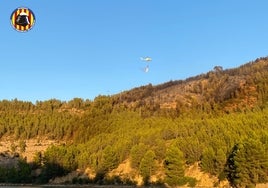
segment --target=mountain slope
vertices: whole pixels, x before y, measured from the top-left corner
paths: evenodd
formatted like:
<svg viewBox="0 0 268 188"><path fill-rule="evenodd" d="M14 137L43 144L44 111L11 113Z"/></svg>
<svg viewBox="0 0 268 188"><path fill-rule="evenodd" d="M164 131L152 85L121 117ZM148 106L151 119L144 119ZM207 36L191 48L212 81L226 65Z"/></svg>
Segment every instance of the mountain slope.
<svg viewBox="0 0 268 188"><path fill-rule="evenodd" d="M47 139L59 144L49 146L44 153L37 153L33 158L33 168L41 173L32 179L28 172L29 182L36 181L47 182L55 177L65 175L69 172L78 169L82 170L89 169L97 176L89 181L104 183L114 181L133 183L134 177L143 175L143 182L154 180L160 183L166 183L166 169L173 177L177 177L176 169L180 169L179 173L181 177L169 182L177 184L188 183L194 186L198 178L184 176L184 169L195 164L199 164L198 169L215 176L217 182L228 179L233 186L254 185L258 183L268 182L268 127L267 108L268 90L268 58L261 58L237 68L225 70L218 66L213 71L181 81L172 81L154 86L150 84L111 96L98 96L93 101L76 98L70 101L60 101L56 99L45 101L39 101L35 104L15 99L11 101L4 100L0 102L0 136L3 142L8 138L13 141L14 150L21 147L15 147L15 143L28 143L24 140L34 139L43 141ZM125 161L129 161L133 170L125 178L119 175L109 180L108 174L119 167ZM8 181L6 174L7 169L0 168L0 177L5 177L1 181ZM257 175L254 179L250 178L252 172ZM239 175L241 169L246 174ZM232 165L233 161L238 165ZM241 178L238 182L237 177Z"/></svg>
<svg viewBox="0 0 268 188"><path fill-rule="evenodd" d="M268 67L268 57L258 59L253 62L250 62L237 68L224 70L219 66L214 67L214 70L210 71L210 72L186 79L187 80L170 81L166 83L154 86L150 85L139 87L116 95L117 99L118 100L131 106L138 107L144 105L153 105L159 108L188 108L186 109L194 108L198 108L202 109L207 108L211 109L218 108L227 112L232 111L245 109L254 107L258 105L264 105L267 99Z"/></svg>

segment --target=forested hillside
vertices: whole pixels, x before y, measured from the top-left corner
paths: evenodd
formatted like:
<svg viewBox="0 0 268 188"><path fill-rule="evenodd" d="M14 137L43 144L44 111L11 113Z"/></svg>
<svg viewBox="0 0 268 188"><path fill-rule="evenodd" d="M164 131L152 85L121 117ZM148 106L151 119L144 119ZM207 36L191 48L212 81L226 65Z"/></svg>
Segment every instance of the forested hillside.
<svg viewBox="0 0 268 188"><path fill-rule="evenodd" d="M268 63L268 58L261 58L251 62L250 62L238 68L223 70L222 66L215 66L213 70L207 73L186 79L187 80L172 81L156 86L149 85L137 88L121 93L117 96L119 101L124 101L124 103L130 104L134 107L146 107L146 106L152 110L172 108L178 110L176 116L184 112L188 112L189 110L202 111L210 113L217 113L217 110L226 113L233 111L239 111L256 106L262 107L267 100Z"/></svg>
<svg viewBox="0 0 268 188"><path fill-rule="evenodd" d="M202 170L218 177L219 182L227 179L231 185L238 187L253 186L259 183L268 182L268 65L268 58L261 58L237 68L225 70L218 65L210 72L184 80L172 81L159 85L154 86L150 84L111 96L98 96L93 101L76 98L70 101L62 101L54 99L46 101L38 101L34 104L30 102L20 101L16 99L9 101L3 99L0 103L0 135L2 139L26 140L31 138L60 140L65 142L65 145L57 146L52 146L43 153L36 153L35 159L31 165L22 160L19 167L10 169L0 167L0 182L10 182L9 171L17 175L14 182L47 182L55 177L64 175L76 169L84 170L89 169L96 174L94 179L74 179L72 183L81 182L108 183L115 182L124 184L135 183L133 177L138 174L143 177L144 184L159 183L166 183L170 185L180 185L187 184L193 186L199 183L194 178L185 176L185 167L198 162ZM115 169L126 160L130 160L134 174L122 174L115 177L108 176L109 172ZM33 177L32 175L24 176L28 171L24 169L32 170L41 169L40 173Z"/></svg>

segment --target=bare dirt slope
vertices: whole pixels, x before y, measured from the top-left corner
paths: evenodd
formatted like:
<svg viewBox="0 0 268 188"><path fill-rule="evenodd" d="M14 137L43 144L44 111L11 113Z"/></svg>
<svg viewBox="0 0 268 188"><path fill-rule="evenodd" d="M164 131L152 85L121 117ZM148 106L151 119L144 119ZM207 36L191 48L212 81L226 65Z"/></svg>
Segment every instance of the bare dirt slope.
<svg viewBox="0 0 268 188"><path fill-rule="evenodd" d="M25 141L26 145L25 150L26 151L22 152L20 146L20 141L14 141L11 139L4 138L6 139L0 139L0 153L7 152L16 152L23 156L25 159L26 157L27 162L32 162L33 160L34 155L38 152L43 152L50 146L54 144L55 145L60 144L55 141L46 139L38 140L40 139L33 139L27 140ZM14 150L16 151L13 151Z"/></svg>

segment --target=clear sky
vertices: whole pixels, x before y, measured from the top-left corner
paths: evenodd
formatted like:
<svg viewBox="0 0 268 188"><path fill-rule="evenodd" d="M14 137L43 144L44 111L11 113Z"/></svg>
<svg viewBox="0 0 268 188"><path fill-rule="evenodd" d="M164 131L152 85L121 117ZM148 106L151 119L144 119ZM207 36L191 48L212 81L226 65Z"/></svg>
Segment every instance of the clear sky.
<svg viewBox="0 0 268 188"><path fill-rule="evenodd" d="M185 79L212 70L214 66L219 65L225 69L238 66L260 57L268 56L268 27L267 0L167 0L1 0L0 6L0 99L16 99L31 101L52 99L69 100L75 97L91 99L99 95L109 95L150 83L154 85L173 80ZM11 27L10 18L11 13L18 7L28 7L33 11L36 17L36 23L32 30L26 33L19 33ZM141 68L146 67L147 63L140 60L141 56L149 56L154 60L149 63L150 69L148 73L143 72Z"/></svg>

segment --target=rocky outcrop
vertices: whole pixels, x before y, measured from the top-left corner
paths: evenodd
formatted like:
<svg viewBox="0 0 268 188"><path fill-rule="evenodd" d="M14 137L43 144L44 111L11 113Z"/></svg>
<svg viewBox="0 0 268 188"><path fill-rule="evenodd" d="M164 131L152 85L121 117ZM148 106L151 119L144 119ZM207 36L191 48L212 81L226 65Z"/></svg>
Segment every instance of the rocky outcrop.
<svg viewBox="0 0 268 188"><path fill-rule="evenodd" d="M19 158L19 154L17 153L12 153L7 151L5 152L1 152L0 155L0 167L5 168L11 168L16 167L18 166Z"/></svg>

